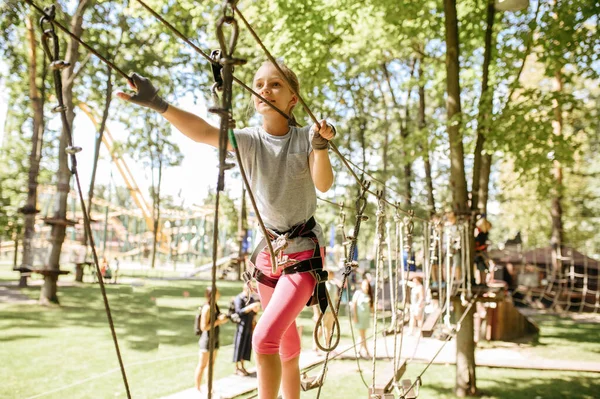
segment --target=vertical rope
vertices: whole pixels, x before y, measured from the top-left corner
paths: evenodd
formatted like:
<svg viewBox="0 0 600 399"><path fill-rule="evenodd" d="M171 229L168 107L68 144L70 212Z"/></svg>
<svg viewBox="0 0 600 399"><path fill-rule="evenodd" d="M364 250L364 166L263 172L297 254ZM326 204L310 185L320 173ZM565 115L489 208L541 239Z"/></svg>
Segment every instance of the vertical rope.
<svg viewBox="0 0 600 399"><path fill-rule="evenodd" d="M450 314L451 294L453 283L453 269L450 264L453 260L451 250L452 252L451 243L451 235L449 230L446 235L446 281L447 279L446 288L446 301L445 305L446 309L446 314L444 318L445 325L450 328L450 320L451 316Z"/></svg>
<svg viewBox="0 0 600 399"><path fill-rule="evenodd" d="M390 223L386 221L386 244L387 248L388 268L388 275L390 295L390 302L391 312L390 329L395 327L397 321L396 304L396 288L394 285L394 277L393 266L392 249L390 229Z"/></svg>
<svg viewBox="0 0 600 399"><path fill-rule="evenodd" d="M441 313L445 305L444 296L444 287L445 283L443 277L444 260L443 249L443 244L444 234L443 227L440 222L436 227L437 231L437 242L438 250L437 254L438 274L438 303Z"/></svg>
<svg viewBox="0 0 600 399"><path fill-rule="evenodd" d="M430 287L430 276L431 272L430 255L430 224L427 222L423 222L423 241L422 245L423 249L423 264L424 280L425 300L429 291Z"/></svg>
<svg viewBox="0 0 600 399"><path fill-rule="evenodd" d="M383 236L385 215L385 205L382 199L383 192L379 191L378 194L378 206L376 214L376 223L377 239L375 273L376 271L375 280L374 307L373 318L374 334L372 368L372 390L375 391L377 349L378 327L378 300L380 281L380 270L382 267L381 257L382 259L382 252L381 250L384 238ZM372 395L373 398L376 395Z"/></svg>
<svg viewBox="0 0 600 399"><path fill-rule="evenodd" d="M395 226L395 249L394 247L396 267L394 278L394 284L396 296L395 298L394 307L395 322L393 326L394 330L394 370L398 370L399 360L402 354L398 352L397 344L398 342L398 323L404 323L404 309L402 309L402 319L398 321L399 303L399 297L398 293L399 279L400 272L398 270L399 266L403 270L403 262L400 250L401 234L402 225L401 224L401 218L396 207L394 218ZM398 385L395 377L393 382L395 390L397 390Z"/></svg>

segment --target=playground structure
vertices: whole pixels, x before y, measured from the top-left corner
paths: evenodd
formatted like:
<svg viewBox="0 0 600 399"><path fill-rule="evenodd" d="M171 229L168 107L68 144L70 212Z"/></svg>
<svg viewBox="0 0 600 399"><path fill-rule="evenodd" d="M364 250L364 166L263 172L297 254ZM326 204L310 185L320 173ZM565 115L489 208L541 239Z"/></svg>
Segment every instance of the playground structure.
<svg viewBox="0 0 600 399"><path fill-rule="evenodd" d="M94 198L90 215L93 222L91 228L94 240L99 251L99 256L109 261L117 259L142 265L148 264L153 248L153 232L149 229L147 215L140 209L129 209L101 198ZM186 263L198 266L209 261L212 243L209 238L211 223L208 219L212 212L211 207L192 206L188 211L162 209L159 227L161 232L158 236L156 248L159 262L171 264L175 267L177 263ZM61 254L61 264L66 272L71 269L68 265L78 266L91 264L87 247L84 242L84 231L81 212L77 206L76 193L72 190L69 195L70 210L67 219L73 222L67 228ZM51 207L54 202L54 187L40 186L38 197L40 212L36 219L36 237L32 242L32 247L35 270L42 270L51 248L50 238L51 226L46 223L46 215L51 213ZM219 249L219 257L231 257L239 251L237 237L229 238L224 228L221 232L222 245ZM0 242L0 255L7 257L12 256L16 263L15 252L15 240ZM16 251L20 251L19 242Z"/></svg>
<svg viewBox="0 0 600 399"><path fill-rule="evenodd" d="M574 247L564 246L560 250L561 256L553 261L553 254L557 251L551 247L537 248L521 252L520 246L509 246L501 250L493 251L490 255L496 270L495 275L497 279L506 281L516 304L520 306L527 306L542 309L549 309L560 312L566 311L599 313L600 309L600 291L598 285L600 262L578 251Z"/></svg>

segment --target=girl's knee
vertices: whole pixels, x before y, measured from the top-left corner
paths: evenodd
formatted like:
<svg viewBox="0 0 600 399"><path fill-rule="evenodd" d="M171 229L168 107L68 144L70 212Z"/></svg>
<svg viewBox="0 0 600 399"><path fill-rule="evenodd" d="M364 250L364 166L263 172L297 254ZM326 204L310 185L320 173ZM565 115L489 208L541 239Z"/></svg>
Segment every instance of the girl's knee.
<svg viewBox="0 0 600 399"><path fill-rule="evenodd" d="M252 347L255 352L261 354L274 354L279 352L279 347L280 343L274 340L272 336L270 336L269 331L266 325L263 325L259 322L253 332L252 339Z"/></svg>

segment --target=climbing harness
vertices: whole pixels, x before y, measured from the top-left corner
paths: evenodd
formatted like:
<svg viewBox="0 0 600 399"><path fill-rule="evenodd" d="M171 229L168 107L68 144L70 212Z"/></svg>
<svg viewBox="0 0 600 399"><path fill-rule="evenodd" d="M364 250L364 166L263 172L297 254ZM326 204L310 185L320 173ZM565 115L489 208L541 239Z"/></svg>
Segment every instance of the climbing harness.
<svg viewBox="0 0 600 399"><path fill-rule="evenodd" d="M285 232L280 232L269 229L267 237L263 237L253 252L250 258L251 268L243 274L244 280L248 281L253 278L262 284L275 288L278 278L269 277L263 273L255 266L259 253L265 249L267 243L271 242L278 265L283 267L281 274L286 275L306 272L311 273L317 282L313 295L307 304L307 307L317 303L322 312L326 311L328 304L326 291L324 283L327 279L327 273L323 268L323 264L321 256L321 252L317 237L312 230L317 224L313 216L307 222L295 226ZM300 237L308 238L313 241L314 245L312 257L306 260L298 261L289 258L283 254L283 250L288 246L288 241Z"/></svg>

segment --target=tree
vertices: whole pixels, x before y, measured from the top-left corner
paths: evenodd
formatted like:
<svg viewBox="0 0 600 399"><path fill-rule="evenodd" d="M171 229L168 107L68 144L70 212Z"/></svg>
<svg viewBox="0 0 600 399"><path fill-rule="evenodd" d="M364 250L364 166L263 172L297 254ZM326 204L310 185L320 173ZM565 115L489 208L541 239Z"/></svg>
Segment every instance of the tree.
<svg viewBox="0 0 600 399"><path fill-rule="evenodd" d="M70 65L61 72L63 82L62 93L66 116L63 120L63 124L58 147L58 169L56 175L57 183L56 188L56 202L52 218L51 241L52 246L45 267L49 272L44 277L44 282L40 294L40 303L58 303L57 288L58 273L60 269L60 257L65 236L65 232L68 222L66 218L67 214L67 203L70 187L71 171L69 170L67 148L72 130L75 117L73 95L73 89L74 79L70 79L73 75L75 66L79 58L79 42L71 38L68 43L65 55L65 59ZM77 8L70 21L69 28L77 37L81 37L83 30L83 16L87 8L92 5L93 0L78 0ZM55 71L55 88L57 77Z"/></svg>
<svg viewBox="0 0 600 399"><path fill-rule="evenodd" d="M38 177L42 151L44 128L44 102L46 67L46 61L44 57L42 72L38 73L38 66L39 48L34 29L33 15L30 13L26 20L27 32L29 47L29 60L28 64L29 74L29 96L33 115L32 122L31 148L29 158L28 186L26 205L19 209L24 218L24 226L23 249L22 265L26 268L34 269L32 241L35 233L35 216L39 211L37 208L37 195ZM19 286L27 286L27 276L22 271ZM38 78L41 74L41 91L38 87Z"/></svg>

